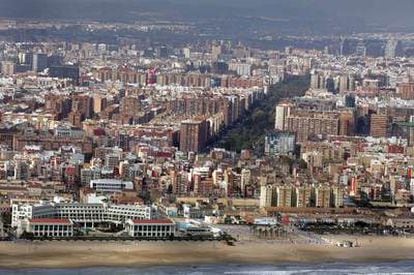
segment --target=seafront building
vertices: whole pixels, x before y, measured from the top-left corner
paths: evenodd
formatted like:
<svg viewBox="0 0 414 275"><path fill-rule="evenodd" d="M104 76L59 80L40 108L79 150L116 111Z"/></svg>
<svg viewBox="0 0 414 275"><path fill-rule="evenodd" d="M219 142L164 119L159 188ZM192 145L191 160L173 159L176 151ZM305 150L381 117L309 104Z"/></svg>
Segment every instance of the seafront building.
<svg viewBox="0 0 414 275"><path fill-rule="evenodd" d="M138 219L147 220L155 216L153 211L150 206L134 205L111 205L95 203L97 204L69 203L44 203L42 204L14 204L12 207L12 227L18 227L21 223L31 219L51 218L58 219L69 219L81 227L94 227L100 224L105 223L124 224L129 219L140 220Z"/></svg>
<svg viewBox="0 0 414 275"><path fill-rule="evenodd" d="M26 228L23 229L25 232L33 234L34 237L55 237L60 238L58 237L69 238L74 235L74 229L73 222L69 219L42 218L36 218L34 219L29 219L26 225Z"/></svg>
<svg viewBox="0 0 414 275"><path fill-rule="evenodd" d="M126 230L129 236L134 237L169 237L175 235L176 227L174 222L168 219L154 219L152 220L128 220L126 223Z"/></svg>

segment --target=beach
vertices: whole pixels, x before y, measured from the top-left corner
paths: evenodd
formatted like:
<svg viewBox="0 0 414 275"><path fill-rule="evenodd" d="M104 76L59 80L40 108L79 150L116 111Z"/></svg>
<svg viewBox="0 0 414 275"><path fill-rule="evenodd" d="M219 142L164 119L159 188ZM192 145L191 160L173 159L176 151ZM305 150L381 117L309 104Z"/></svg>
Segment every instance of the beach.
<svg viewBox="0 0 414 275"><path fill-rule="evenodd" d="M58 268L103 267L128 267L174 265L211 264L234 263L260 264L295 263L335 262L342 261L356 262L414 260L414 238L375 237L335 236L330 239L345 240L357 240L361 247L349 248L337 247L333 245L299 244L285 242L271 241L236 242L234 246L229 246L225 243L217 242L149 242L145 241L137 242L60 241L8 242L0 242L0 268Z"/></svg>

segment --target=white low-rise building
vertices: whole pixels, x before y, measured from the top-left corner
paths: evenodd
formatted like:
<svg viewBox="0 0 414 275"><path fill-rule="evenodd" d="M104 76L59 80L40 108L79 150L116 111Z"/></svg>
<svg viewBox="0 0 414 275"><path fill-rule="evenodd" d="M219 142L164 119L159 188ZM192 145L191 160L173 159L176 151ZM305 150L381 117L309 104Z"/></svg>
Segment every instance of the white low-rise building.
<svg viewBox="0 0 414 275"><path fill-rule="evenodd" d="M11 226L13 227L17 227L20 223L20 221L27 219L37 218L50 217L54 217L56 212L55 209L48 204L27 204L13 203L12 208L12 217Z"/></svg>
<svg viewBox="0 0 414 275"><path fill-rule="evenodd" d="M121 192L125 190L133 190L134 186L132 182L130 181L125 181L114 179L96 179L90 181L90 188L95 190L99 192L108 192L112 193L113 192Z"/></svg>
<svg viewBox="0 0 414 275"><path fill-rule="evenodd" d="M26 232L32 233L34 237L73 237L73 223L71 220L67 219L43 218L39 218L37 219L29 219L26 224Z"/></svg>
<svg viewBox="0 0 414 275"><path fill-rule="evenodd" d="M134 237L163 237L174 236L176 228L175 223L171 220L167 219L141 220L131 220L131 219L126 222L126 230L129 236Z"/></svg>
<svg viewBox="0 0 414 275"><path fill-rule="evenodd" d="M105 221L115 223L125 223L128 219L137 220L149 220L153 216L151 207L147 206L124 205L111 205L106 209L105 214Z"/></svg>
<svg viewBox="0 0 414 275"><path fill-rule="evenodd" d="M12 227L17 227L22 220L40 218L47 218L70 219L75 223L87 227L93 227L99 223L109 223L122 224L129 219L137 220L146 219L150 219L154 216L151 207L143 205L112 205L96 203L90 203L86 204L82 203L44 203L42 204L13 204L12 209Z"/></svg>

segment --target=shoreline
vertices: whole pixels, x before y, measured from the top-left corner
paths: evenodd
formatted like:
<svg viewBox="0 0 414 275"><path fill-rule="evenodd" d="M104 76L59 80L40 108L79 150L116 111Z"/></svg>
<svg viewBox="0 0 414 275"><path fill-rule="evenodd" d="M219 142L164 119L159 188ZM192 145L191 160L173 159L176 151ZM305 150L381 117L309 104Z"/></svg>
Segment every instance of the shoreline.
<svg viewBox="0 0 414 275"><path fill-rule="evenodd" d="M414 259L403 259L399 260L396 259L392 260L386 260L356 261L339 261L297 262L291 261L269 263L263 262L265 263L257 262L259 263L247 262L225 262L203 263L199 263L183 264L179 263L163 264L156 264L118 265L97 265L75 266L59 266L55 267L45 266L5 267L0 266L0 274L2 271L9 272L43 271L64 271L98 269L107 270L128 269L148 269L157 268L161 269L166 268L195 268L193 269L208 267L222 266L239 268L248 267L259 267L263 266L268 267L287 267L291 266L300 267L309 267L323 265L329 266L342 265L347 265L374 264L382 265L404 263L408 263L414 267Z"/></svg>
<svg viewBox="0 0 414 275"><path fill-rule="evenodd" d="M85 241L87 242L54 241L25 243L17 242L7 242L0 243L0 269L64 269L105 267L110 268L124 268L203 265L226 264L270 265L285 264L303 264L332 263L393 262L414 260L414 239L408 238L384 237L357 237L362 247L348 248L338 247L331 245L301 244L290 244L273 241L257 241L238 243L233 247L219 242L176 242L172 241L160 242L128 242L122 243ZM336 240L347 238L335 236ZM355 236L348 236L348 239L355 239Z"/></svg>

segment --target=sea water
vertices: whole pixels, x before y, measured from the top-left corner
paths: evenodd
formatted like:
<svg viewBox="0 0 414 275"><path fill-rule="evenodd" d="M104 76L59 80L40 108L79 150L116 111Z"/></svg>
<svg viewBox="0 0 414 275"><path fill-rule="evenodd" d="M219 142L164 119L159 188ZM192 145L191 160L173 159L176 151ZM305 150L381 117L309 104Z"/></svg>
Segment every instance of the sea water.
<svg viewBox="0 0 414 275"><path fill-rule="evenodd" d="M210 274L284 274L288 275L295 274L333 274L337 275L346 274L414 274L414 261L395 261L397 262L369 263L335 263L313 264L288 264L266 265L225 264L214 265L169 266L114 268L99 267L89 268L63 269L6 269L0 269L0 274L18 274L43 275L58 274L67 275L71 274L112 275L121 274L119 275L142 274L189 274L193 275Z"/></svg>

